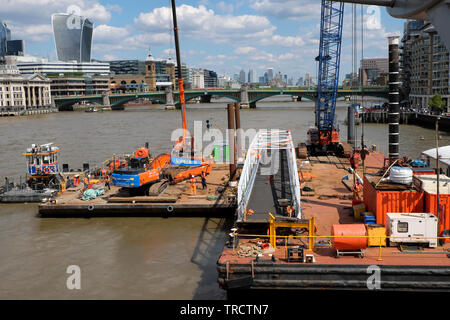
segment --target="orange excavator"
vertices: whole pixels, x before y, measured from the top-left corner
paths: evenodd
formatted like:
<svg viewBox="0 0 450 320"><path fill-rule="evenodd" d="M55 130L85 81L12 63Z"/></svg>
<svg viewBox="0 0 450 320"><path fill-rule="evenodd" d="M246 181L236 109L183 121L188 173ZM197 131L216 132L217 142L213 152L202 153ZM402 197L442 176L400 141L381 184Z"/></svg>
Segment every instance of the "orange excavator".
<svg viewBox="0 0 450 320"><path fill-rule="evenodd" d="M199 176L204 173L209 174L212 168L212 161L206 161L202 158L194 157L193 152L194 138L187 132L186 110L180 53L175 0L172 0L173 21L178 69L178 81L181 109L183 134L176 142L171 154L161 154L151 161L148 146L139 149L135 152L134 157L130 159L128 165L113 171L112 180L114 185L129 189L131 193L142 192L148 195L157 195L164 191L168 184L174 184L185 180L193 176Z"/></svg>
<svg viewBox="0 0 450 320"><path fill-rule="evenodd" d="M202 159L194 158L187 159L190 163L187 163L185 158L177 157L170 154L161 154L152 159L147 148L139 148L134 154L134 156L127 161L126 165L123 164L112 171L112 181L114 185L127 189L131 195L137 195L144 194L148 196L156 196L163 192L169 184L176 184L189 178L193 175L200 176L203 172L209 174L212 168L212 163L206 162Z"/></svg>

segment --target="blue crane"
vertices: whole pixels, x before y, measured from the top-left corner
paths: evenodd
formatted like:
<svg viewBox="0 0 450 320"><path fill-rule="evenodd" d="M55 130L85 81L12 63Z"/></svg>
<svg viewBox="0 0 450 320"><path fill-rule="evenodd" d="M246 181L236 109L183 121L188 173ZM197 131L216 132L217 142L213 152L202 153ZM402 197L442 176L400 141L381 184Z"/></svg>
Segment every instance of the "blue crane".
<svg viewBox="0 0 450 320"><path fill-rule="evenodd" d="M328 152L343 153L343 148L339 141L339 134L334 125L336 103L339 75L343 21L344 5L342 2L322 0L321 19L321 29L319 54L316 58L319 64L318 77L318 97L316 106L315 127L308 130L308 150L310 153L323 152Z"/></svg>

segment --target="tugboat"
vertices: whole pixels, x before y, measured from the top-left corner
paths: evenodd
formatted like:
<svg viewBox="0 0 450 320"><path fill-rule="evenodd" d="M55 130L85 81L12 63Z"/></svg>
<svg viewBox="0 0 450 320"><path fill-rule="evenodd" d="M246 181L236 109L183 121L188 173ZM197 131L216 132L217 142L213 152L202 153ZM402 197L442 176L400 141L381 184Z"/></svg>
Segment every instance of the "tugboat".
<svg viewBox="0 0 450 320"><path fill-rule="evenodd" d="M32 144L25 154L27 162L27 179L26 183L14 187L13 184L7 183L3 189L3 193L0 194L0 202L16 203L33 202L41 202L52 197L60 190L64 190L66 182L60 172L57 156L60 149L52 144L54 143L49 143L39 146Z"/></svg>

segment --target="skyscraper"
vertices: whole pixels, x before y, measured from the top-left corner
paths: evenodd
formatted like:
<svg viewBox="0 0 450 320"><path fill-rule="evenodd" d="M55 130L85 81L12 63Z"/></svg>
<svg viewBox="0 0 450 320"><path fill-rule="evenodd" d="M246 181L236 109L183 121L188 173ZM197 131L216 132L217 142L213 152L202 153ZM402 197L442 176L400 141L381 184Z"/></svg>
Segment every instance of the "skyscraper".
<svg viewBox="0 0 450 320"><path fill-rule="evenodd" d="M70 61L74 60L78 62L91 62L91 57L92 38L93 30L93 21L87 18L73 14L60 13L62 14L52 14L52 23L57 56L59 61Z"/></svg>
<svg viewBox="0 0 450 320"><path fill-rule="evenodd" d="M255 80L254 73L253 69L249 69L248 74L248 83L255 83Z"/></svg>
<svg viewBox="0 0 450 320"><path fill-rule="evenodd" d="M274 73L273 75L274 69L272 68L268 68L267 73L267 80L269 81L273 79L274 77Z"/></svg>
<svg viewBox="0 0 450 320"><path fill-rule="evenodd" d="M9 28L6 27L8 26L0 21L0 56L5 56L7 53L7 42L11 40L11 33Z"/></svg>
<svg viewBox="0 0 450 320"><path fill-rule="evenodd" d="M239 74L239 82L244 83L246 83L245 71L242 69Z"/></svg>
<svg viewBox="0 0 450 320"><path fill-rule="evenodd" d="M305 86L309 86L308 87L312 85L311 77L310 73L307 72L305 75Z"/></svg>

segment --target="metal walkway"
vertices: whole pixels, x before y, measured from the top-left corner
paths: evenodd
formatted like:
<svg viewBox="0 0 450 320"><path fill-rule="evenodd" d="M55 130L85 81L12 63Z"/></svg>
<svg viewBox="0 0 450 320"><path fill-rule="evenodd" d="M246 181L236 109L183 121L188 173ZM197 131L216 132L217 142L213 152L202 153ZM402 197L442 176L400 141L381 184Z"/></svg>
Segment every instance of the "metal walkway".
<svg viewBox="0 0 450 320"><path fill-rule="evenodd" d="M286 208L291 205L294 209L292 217L301 219L300 202L300 190L295 151L290 131L284 130L260 130L255 137L251 144L246 157L239 182L238 191L238 217L237 222L247 222L251 223L268 222L269 216L269 212L276 216L288 216Z"/></svg>

